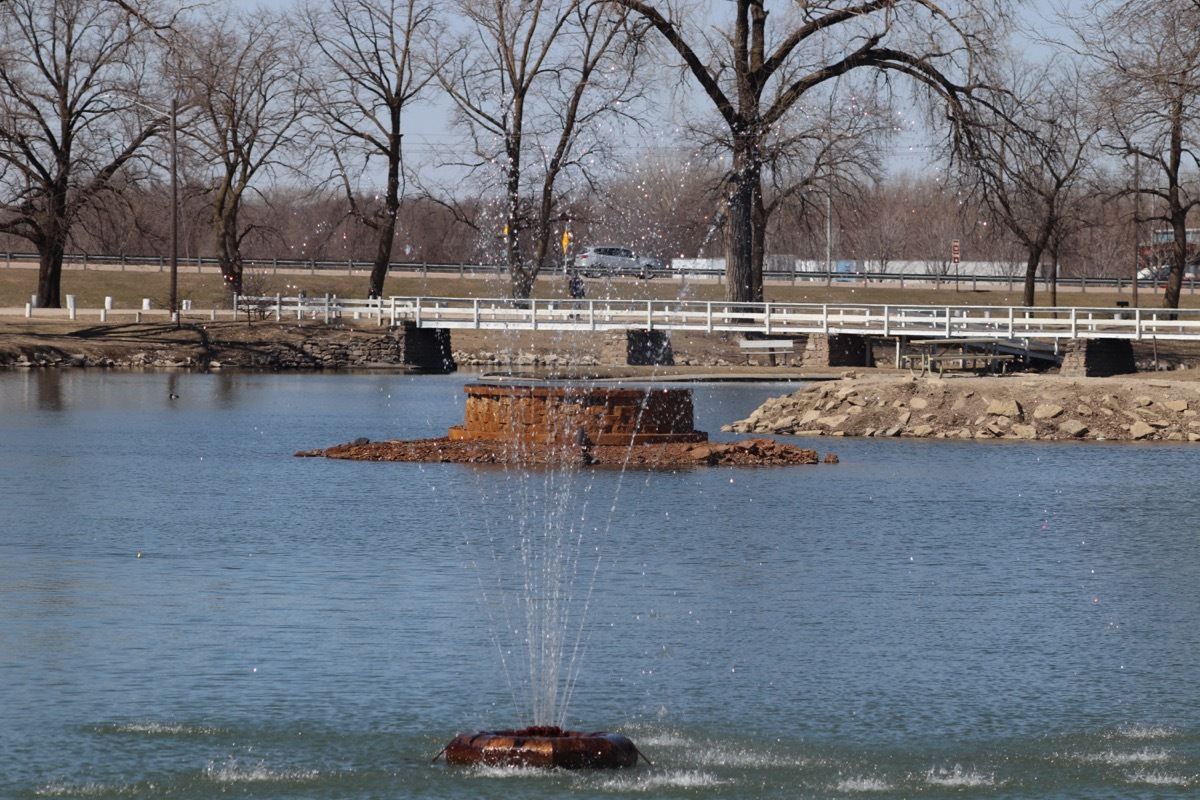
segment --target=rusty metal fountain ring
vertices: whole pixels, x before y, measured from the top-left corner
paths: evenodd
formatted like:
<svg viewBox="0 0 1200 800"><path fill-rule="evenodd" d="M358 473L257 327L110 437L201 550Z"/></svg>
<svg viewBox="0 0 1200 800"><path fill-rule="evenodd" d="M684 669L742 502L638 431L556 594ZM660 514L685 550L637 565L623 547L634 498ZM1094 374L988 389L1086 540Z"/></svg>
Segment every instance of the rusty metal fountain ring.
<svg viewBox="0 0 1200 800"><path fill-rule="evenodd" d="M447 763L459 765L474 765L541 768L584 769L628 768L636 766L640 754L633 742L623 735L599 732L564 731L555 726L533 726L518 730L485 731L459 734L443 750Z"/></svg>

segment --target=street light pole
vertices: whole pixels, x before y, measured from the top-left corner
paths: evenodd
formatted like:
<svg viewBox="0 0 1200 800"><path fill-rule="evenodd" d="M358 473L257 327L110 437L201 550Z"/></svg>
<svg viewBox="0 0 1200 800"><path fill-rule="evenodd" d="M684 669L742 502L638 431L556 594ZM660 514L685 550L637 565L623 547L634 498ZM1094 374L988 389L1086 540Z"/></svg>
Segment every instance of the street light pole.
<svg viewBox="0 0 1200 800"><path fill-rule="evenodd" d="M176 327L180 326L181 322L178 295L178 150L177 136L179 103L177 98L172 98L167 115L169 126L170 217L169 226L169 267L170 273L169 312ZM131 97L125 97L127 102L161 116L163 111Z"/></svg>
<svg viewBox="0 0 1200 800"><path fill-rule="evenodd" d="M178 165L177 130L178 102L177 98L172 98L170 106L170 234L169 256L170 278L170 309L175 327L181 326L181 316L178 299Z"/></svg>

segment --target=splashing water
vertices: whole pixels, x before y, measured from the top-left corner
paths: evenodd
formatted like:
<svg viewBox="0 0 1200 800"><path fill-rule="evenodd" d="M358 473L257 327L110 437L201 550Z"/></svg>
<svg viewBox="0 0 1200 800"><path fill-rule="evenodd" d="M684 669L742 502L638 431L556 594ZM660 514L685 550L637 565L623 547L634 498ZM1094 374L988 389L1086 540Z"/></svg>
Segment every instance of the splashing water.
<svg viewBox="0 0 1200 800"><path fill-rule="evenodd" d="M613 523L628 465L628 455L614 481L606 479L602 485L613 494L598 502L600 492L593 472L577 468L579 450L570 444L571 431L559 431L556 439L563 442L554 466L531 468L516 466L479 470L476 475L477 496L470 501L484 504L481 531L470 524L464 524L464 560L477 577L491 636L521 725L567 727L567 712L582 669L591 630L585 623L606 563L616 563L628 532L614 530ZM649 283L618 284L611 277L594 286L596 299L612 299L651 291ZM710 223L700 246L701 256L719 231L719 222ZM695 286L679 274L678 295L680 300L695 291ZM664 241L642 241L637 249L662 249ZM558 346L570 350L572 333L563 332ZM610 226L597 221L591 233L598 236ZM644 396L638 411L639 422L647 407ZM644 380L653 386L658 374L654 372ZM542 278L561 279L543 269Z"/></svg>

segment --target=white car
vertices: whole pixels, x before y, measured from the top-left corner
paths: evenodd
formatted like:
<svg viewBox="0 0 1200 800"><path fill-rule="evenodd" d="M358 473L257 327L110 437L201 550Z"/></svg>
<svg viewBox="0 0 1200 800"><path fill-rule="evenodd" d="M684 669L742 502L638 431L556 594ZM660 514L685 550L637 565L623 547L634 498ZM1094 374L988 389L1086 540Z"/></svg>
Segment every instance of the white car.
<svg viewBox="0 0 1200 800"><path fill-rule="evenodd" d="M1171 266L1165 265L1155 269L1150 267L1144 268L1137 273L1138 280L1150 280L1165 281L1170 277ZM1189 264L1189 268L1184 273L1182 277L1184 281L1191 281L1195 279L1194 271L1190 268L1194 265Z"/></svg>
<svg viewBox="0 0 1200 800"><path fill-rule="evenodd" d="M573 258L572 269L587 277L622 276L635 276L641 278L651 278L655 273L665 268L662 261L654 257L638 255L629 248L617 246L591 246L582 248Z"/></svg>

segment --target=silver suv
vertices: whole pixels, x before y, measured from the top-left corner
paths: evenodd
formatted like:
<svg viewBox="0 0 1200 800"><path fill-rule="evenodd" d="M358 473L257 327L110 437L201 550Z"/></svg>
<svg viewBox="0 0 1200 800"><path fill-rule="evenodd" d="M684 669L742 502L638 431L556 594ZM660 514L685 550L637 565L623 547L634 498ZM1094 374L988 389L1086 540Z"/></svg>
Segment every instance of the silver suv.
<svg viewBox="0 0 1200 800"><path fill-rule="evenodd" d="M587 277L618 276L635 276L641 278L653 278L654 272L664 270L663 262L655 257L637 255L629 248L614 246L591 246L582 248L573 258L573 269Z"/></svg>

